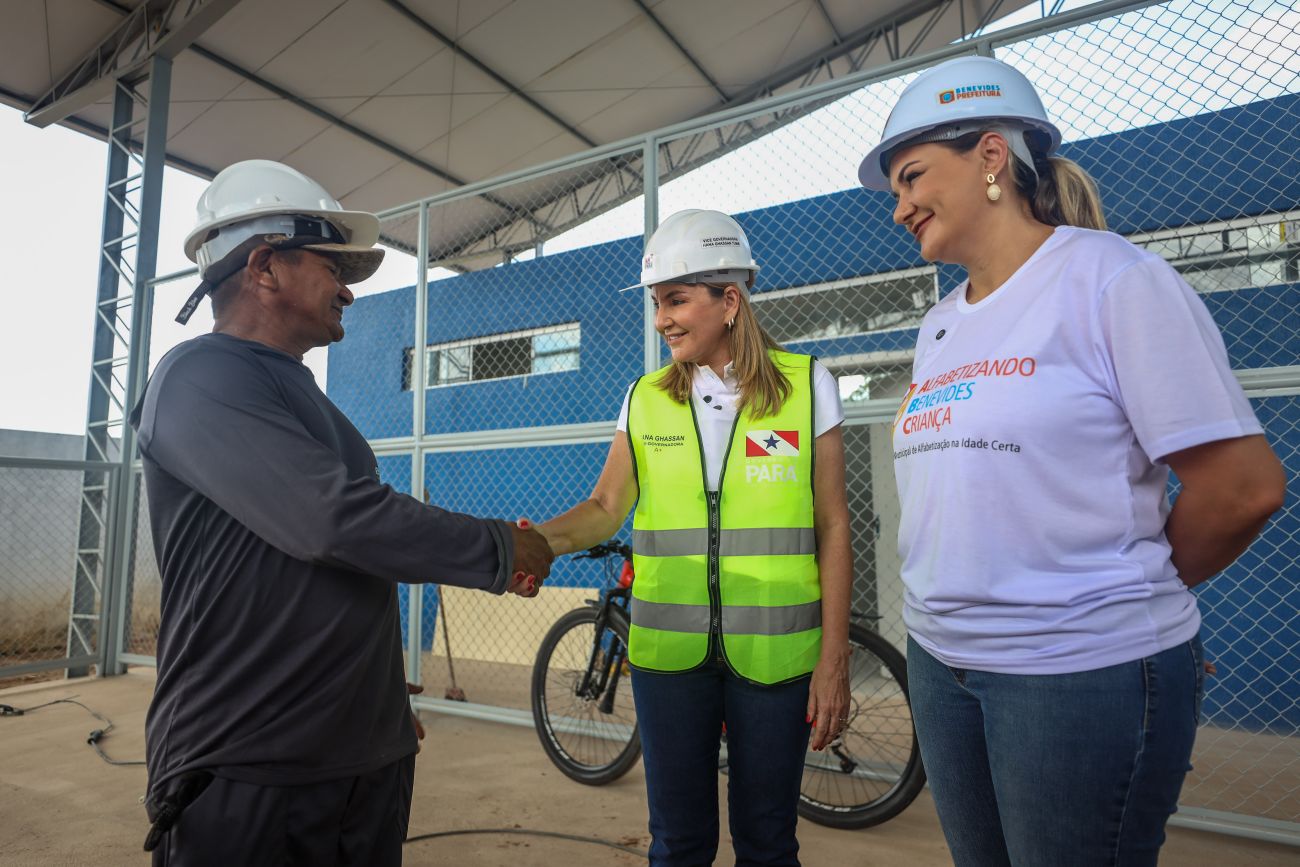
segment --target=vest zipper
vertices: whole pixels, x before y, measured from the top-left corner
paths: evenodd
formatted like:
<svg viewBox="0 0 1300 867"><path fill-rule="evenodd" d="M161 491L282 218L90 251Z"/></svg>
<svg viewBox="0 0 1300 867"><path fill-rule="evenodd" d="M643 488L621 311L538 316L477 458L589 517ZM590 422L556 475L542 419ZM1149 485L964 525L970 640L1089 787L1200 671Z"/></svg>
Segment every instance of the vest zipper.
<svg viewBox="0 0 1300 867"><path fill-rule="evenodd" d="M711 615L710 643L716 640L717 653L730 669L730 663L727 659L723 640L721 624L720 563L720 503L727 466L737 427L739 423L739 412L737 412L727 442L719 474L718 491L708 492L706 478L709 524L708 572ZM702 439L700 441L702 467L704 462Z"/></svg>
<svg viewBox="0 0 1300 867"><path fill-rule="evenodd" d="M707 575L710 604L710 645L716 640L719 653L722 653L720 617L721 612L719 544L720 536L720 492L706 492L708 505L708 552Z"/></svg>
<svg viewBox="0 0 1300 867"><path fill-rule="evenodd" d="M718 654L725 660L721 628L720 567L720 495L734 435L739 422L739 411L734 419L720 471L718 491L709 491L705 455L692 395L687 401L696 435L696 441L699 452L702 480L706 494L708 521L707 587L710 603L709 653L716 646Z"/></svg>

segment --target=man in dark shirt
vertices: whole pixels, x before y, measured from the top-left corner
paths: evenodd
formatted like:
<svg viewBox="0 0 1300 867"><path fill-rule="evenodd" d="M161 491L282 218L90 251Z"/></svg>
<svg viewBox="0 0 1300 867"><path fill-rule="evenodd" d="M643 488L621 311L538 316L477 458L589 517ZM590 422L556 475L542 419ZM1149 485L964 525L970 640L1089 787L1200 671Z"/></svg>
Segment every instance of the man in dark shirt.
<svg viewBox="0 0 1300 867"><path fill-rule="evenodd" d="M305 351L343 338L342 311L354 299L346 284L366 278L379 265L378 222L371 214L344 211L318 185L285 165L251 160L221 172L199 202L200 222L186 249L199 263L204 281L186 309L210 292L216 321L213 333L180 344L161 360L132 419L139 434L154 542L163 582L157 685L147 720L149 840L156 865L297 864L400 864L418 741L404 683L396 582L435 582L533 596L549 570L551 551L536 532L428 506L379 482L375 456L362 435L320 390L301 359Z"/></svg>

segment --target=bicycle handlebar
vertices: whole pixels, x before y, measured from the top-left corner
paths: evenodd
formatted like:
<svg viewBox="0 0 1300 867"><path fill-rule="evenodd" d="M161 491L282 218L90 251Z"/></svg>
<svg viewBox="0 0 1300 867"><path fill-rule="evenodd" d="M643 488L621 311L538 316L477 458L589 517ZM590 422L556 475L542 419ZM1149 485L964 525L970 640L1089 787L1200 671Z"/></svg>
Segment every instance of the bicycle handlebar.
<svg viewBox="0 0 1300 867"><path fill-rule="evenodd" d="M633 555L631 547L615 538L604 543L600 543L587 549L583 552L572 555L572 559L602 559L609 556L615 555L627 560L631 560Z"/></svg>

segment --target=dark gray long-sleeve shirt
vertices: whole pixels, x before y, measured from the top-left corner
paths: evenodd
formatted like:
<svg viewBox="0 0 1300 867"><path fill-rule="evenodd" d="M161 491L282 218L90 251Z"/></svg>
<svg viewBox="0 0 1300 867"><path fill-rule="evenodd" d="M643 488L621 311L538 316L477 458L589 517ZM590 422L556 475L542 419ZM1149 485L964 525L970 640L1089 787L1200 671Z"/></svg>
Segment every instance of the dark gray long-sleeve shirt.
<svg viewBox="0 0 1300 867"><path fill-rule="evenodd" d="M157 649L158 681L145 726L151 792L179 773L204 768L224 777L267 785L301 784L363 773L414 752L417 744L406 701L396 582L434 581L503 593L512 564L509 525L430 507L379 482L375 456L364 438L319 389L308 369L290 355L262 344L211 333L179 345L161 361L132 420L138 431L155 549L162 576L162 616Z"/></svg>

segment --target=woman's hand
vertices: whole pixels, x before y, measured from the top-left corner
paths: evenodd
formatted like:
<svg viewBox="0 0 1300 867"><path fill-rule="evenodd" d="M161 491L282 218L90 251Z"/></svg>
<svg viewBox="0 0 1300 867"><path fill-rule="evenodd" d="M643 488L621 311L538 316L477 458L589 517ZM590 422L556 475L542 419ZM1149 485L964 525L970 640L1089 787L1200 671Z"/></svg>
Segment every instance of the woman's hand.
<svg viewBox="0 0 1300 867"><path fill-rule="evenodd" d="M507 586L506 592L527 598L535 597L540 591L543 581L525 571L516 571ZM549 540L541 533L540 528L527 518L518 518L516 525L520 531L537 531L549 545Z"/></svg>
<svg viewBox="0 0 1300 867"><path fill-rule="evenodd" d="M840 648L824 648L820 659L813 671L809 691L807 721L814 725L810 746L815 751L820 751L836 740L847 724L850 706L849 676L850 672L850 652L848 646Z"/></svg>

